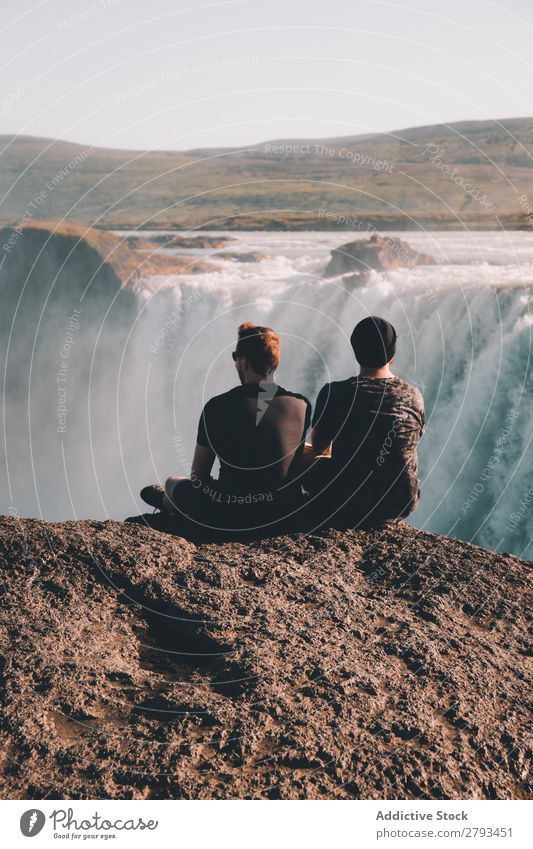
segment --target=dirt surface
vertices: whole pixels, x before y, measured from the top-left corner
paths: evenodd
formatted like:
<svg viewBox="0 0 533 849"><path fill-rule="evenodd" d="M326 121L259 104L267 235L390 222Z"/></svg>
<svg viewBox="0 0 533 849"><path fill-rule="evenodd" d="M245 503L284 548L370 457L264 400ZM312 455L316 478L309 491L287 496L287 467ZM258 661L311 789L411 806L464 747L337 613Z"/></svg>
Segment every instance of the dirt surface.
<svg viewBox="0 0 533 849"><path fill-rule="evenodd" d="M402 522L371 531L334 531L255 542L196 545L140 525L89 521L56 524L2 517L0 531L3 588L1 690L3 700L1 790L2 798L269 798L273 799L418 798L525 798L532 791L528 783L526 587L530 566L514 557L494 554L467 544L415 530Z"/></svg>

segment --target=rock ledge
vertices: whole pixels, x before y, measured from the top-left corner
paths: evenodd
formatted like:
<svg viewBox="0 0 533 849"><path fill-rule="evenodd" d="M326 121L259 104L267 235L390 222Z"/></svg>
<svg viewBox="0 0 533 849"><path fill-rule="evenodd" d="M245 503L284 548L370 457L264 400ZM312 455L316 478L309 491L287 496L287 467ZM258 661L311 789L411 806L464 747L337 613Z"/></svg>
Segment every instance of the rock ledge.
<svg viewBox="0 0 533 849"><path fill-rule="evenodd" d="M372 531L329 531L304 537L281 537L251 544L196 545L142 526L91 521L56 524L5 517L0 522L5 601L1 623L3 654L0 679L4 708L2 735L2 798L276 798L287 799L524 798L529 792L525 734L526 656L525 590L529 565L516 559L394 523Z"/></svg>

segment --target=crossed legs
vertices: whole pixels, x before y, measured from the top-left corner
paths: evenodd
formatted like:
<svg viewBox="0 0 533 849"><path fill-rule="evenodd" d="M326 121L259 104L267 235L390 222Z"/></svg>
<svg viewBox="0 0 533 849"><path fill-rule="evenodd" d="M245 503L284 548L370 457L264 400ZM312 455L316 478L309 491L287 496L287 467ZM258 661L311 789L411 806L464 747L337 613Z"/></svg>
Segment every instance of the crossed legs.
<svg viewBox="0 0 533 849"><path fill-rule="evenodd" d="M190 480L190 478L183 476L169 476L165 482L165 494L163 498L163 506L166 511L174 515L178 514L179 512L175 503L174 496L175 489L177 485Z"/></svg>

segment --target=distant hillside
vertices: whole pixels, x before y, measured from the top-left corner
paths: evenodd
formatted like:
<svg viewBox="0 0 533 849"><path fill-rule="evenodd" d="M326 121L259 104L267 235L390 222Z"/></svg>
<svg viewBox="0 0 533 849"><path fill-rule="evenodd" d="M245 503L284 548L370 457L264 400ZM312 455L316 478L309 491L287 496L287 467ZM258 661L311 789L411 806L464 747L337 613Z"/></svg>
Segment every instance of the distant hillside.
<svg viewBox="0 0 533 849"><path fill-rule="evenodd" d="M368 222L384 229L532 227L533 216L533 118L517 118L500 121L475 121L415 128L398 132L319 140L279 140L239 149L201 149L184 152L129 151L98 148L39 138L0 136L0 223L41 218L72 220L106 227L189 228L362 229Z"/></svg>

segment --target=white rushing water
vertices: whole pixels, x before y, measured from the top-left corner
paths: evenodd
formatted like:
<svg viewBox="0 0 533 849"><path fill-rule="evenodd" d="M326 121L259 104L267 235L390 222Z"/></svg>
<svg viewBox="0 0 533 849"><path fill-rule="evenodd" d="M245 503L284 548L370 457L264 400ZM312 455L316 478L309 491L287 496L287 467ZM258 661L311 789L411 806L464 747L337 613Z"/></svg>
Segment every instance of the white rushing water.
<svg viewBox="0 0 533 849"><path fill-rule="evenodd" d="M412 524L531 558L532 552L533 483L531 343L532 339L533 233L458 233L398 234L416 248L438 256L445 264L372 275L363 287L348 289L341 279L320 279L332 248L363 234L337 233L228 233L234 240L225 250L264 252L269 257L261 263L241 263L218 259L213 252L178 250L179 255L206 255L216 268L212 273L142 281L138 295L142 306L127 343L115 351L112 340L107 339L108 356L121 367L119 387L106 379L105 356L92 373L90 398L76 401L90 423L90 448L71 429L62 447L64 462L51 476L42 457L34 479L41 514L48 518L123 516L140 511L138 492L142 485L189 471L199 414L205 400L237 383L232 358L238 324L247 320L274 327L283 339L283 355L276 381L287 388L305 393L313 403L323 382L343 378L357 371L348 339L355 323L367 314L378 314L392 321L399 335L395 372L423 389L428 424L421 446L422 500ZM22 502L20 513L33 510Z"/></svg>

